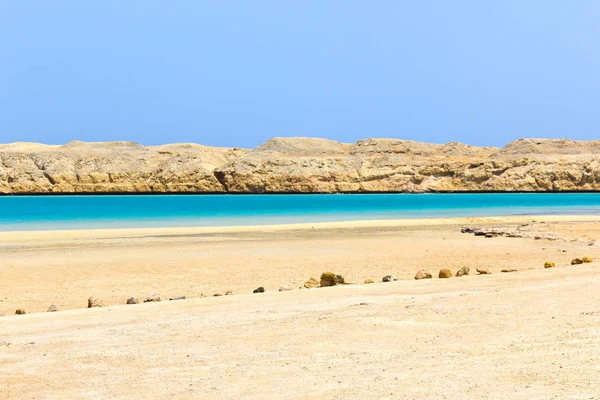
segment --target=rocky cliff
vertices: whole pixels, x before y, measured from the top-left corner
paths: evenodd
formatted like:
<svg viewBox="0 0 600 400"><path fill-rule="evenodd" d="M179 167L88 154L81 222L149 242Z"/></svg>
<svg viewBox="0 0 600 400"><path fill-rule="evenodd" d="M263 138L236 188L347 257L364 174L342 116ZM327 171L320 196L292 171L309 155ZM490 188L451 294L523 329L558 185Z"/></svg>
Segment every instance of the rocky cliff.
<svg viewBox="0 0 600 400"><path fill-rule="evenodd" d="M475 147L458 143L432 144L392 139L369 139L350 144L316 138L275 138L252 150L207 147L195 144L178 144L150 147L128 142L104 143L73 142L63 146L53 146L25 143L0 145L0 193L96 193L119 192L146 193L214 193L225 192L237 193L396 192L475 191L600 191L600 141L583 142L570 140L522 139L508 144L505 148Z"/></svg>

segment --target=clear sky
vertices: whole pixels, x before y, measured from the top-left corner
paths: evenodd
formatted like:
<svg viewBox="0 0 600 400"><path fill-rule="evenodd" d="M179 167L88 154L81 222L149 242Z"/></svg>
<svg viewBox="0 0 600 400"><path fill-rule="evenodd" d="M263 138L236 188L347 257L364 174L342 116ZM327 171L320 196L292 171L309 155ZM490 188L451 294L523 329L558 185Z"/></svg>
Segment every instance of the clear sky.
<svg viewBox="0 0 600 400"><path fill-rule="evenodd" d="M64 143L73 140L98 141L129 140L149 145L173 142L195 142L210 145L253 147L274 136L316 136L350 142L369 137L389 137L443 143L451 141L500 146L519 137L567 137L577 139L600 139L600 0L403 1L399 0L205 1L199 0L79 1L24 1L0 0L0 142L25 141Z"/></svg>

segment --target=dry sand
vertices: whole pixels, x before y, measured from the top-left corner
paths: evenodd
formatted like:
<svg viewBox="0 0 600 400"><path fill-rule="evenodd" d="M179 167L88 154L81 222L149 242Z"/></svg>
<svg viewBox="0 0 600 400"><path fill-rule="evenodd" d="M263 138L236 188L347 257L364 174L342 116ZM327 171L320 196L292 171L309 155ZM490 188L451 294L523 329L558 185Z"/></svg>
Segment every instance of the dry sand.
<svg viewBox="0 0 600 400"><path fill-rule="evenodd" d="M600 247L584 245L600 237L599 219L587 217L520 217L516 218L423 220L322 224L308 226L0 233L1 251L0 313L12 314L18 306L36 314L0 317L0 399L262 398L339 399L391 398L412 399L592 399L600 396L596 382L600 376L600 264L568 265L571 258L588 256L600 259ZM393 274L406 281L283 292L275 292L280 285L300 286L306 279L327 270L343 274L352 283ZM462 225L518 226L527 222L532 229L563 238L555 241L497 237L490 239L459 233ZM433 273L445 266L455 271L463 266L491 268L493 275L422 281L411 280L417 270L425 267ZM153 291L165 298L186 295L190 300L82 310L92 293L111 305L123 304L128 296L143 297ZM192 298L233 289L235 296ZM249 294L256 286L265 286L267 294ZM52 302L64 311L43 313ZM546 260L555 261L557 269L542 269ZM498 272L506 267L520 270L512 275Z"/></svg>

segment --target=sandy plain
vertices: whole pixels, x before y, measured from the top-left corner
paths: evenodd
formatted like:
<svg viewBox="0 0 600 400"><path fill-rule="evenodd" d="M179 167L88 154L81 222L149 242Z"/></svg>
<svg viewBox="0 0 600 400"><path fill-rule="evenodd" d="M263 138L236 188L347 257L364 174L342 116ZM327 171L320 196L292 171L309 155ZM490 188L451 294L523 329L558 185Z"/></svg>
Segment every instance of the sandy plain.
<svg viewBox="0 0 600 400"><path fill-rule="evenodd" d="M195 398L273 398L532 399L592 399L600 397L600 283L599 264L569 265L572 258L587 256L600 259L600 219L586 216L548 217L519 217L353 222L286 226L0 233L0 332L0 399ZM413 281L414 273L423 267L433 273L446 266L455 271L464 266L490 269L493 275ZM460 232L462 226L507 227L554 239L478 237ZM310 277L317 278L324 270L343 274L352 285L331 288L297 289ZM124 306L127 297L142 298L153 291L164 299L185 295L187 300ZM385 274L396 274L400 282L363 285L365 278L380 281ZM89 295L100 297L109 307L85 310ZM232 289L234 296L199 298ZM544 261L555 261L557 269L543 269ZM44 313L50 304L56 304L61 312ZM28 315L13 316L15 308L26 308ZM265 286L266 294L250 294L257 286ZM277 292L281 285L293 286L293 292ZM499 273L503 269L519 269L514 273Z"/></svg>

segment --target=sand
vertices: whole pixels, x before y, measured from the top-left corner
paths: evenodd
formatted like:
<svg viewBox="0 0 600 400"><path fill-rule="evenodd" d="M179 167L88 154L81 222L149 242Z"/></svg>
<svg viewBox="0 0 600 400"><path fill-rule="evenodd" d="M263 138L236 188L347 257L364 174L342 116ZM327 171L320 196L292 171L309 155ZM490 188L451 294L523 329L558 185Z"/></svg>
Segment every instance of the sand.
<svg viewBox="0 0 600 400"><path fill-rule="evenodd" d="M598 218L569 216L387 221L371 221L271 227L204 228L0 233L0 301L0 352L0 399L154 398L201 399L335 398L467 399L596 398L600 395L596 382L600 375L600 264L570 265L571 258L587 256L600 259L600 247L586 245L600 236ZM499 237L488 239L459 232L462 225L516 227L523 224L540 232L552 232L559 241ZM282 284L297 288L310 277L327 270L343 274L353 286L277 292ZM463 266L490 268L493 275L413 281L415 272L424 267L434 274L443 266L456 270ZM125 306L127 296L142 297L154 291L164 298L186 295L189 300ZM111 307L85 310L87 298L93 293ZM401 282L360 285L367 277L378 281L386 274L396 274ZM233 289L235 296L198 298ZM56 313L43 313L52 302L62 310ZM33 314L13 316L15 308L24 308ZM265 286L266 294L250 294L257 286ZM556 262L556 269L542 269L545 261ZM508 267L520 270L514 274L499 273Z"/></svg>

